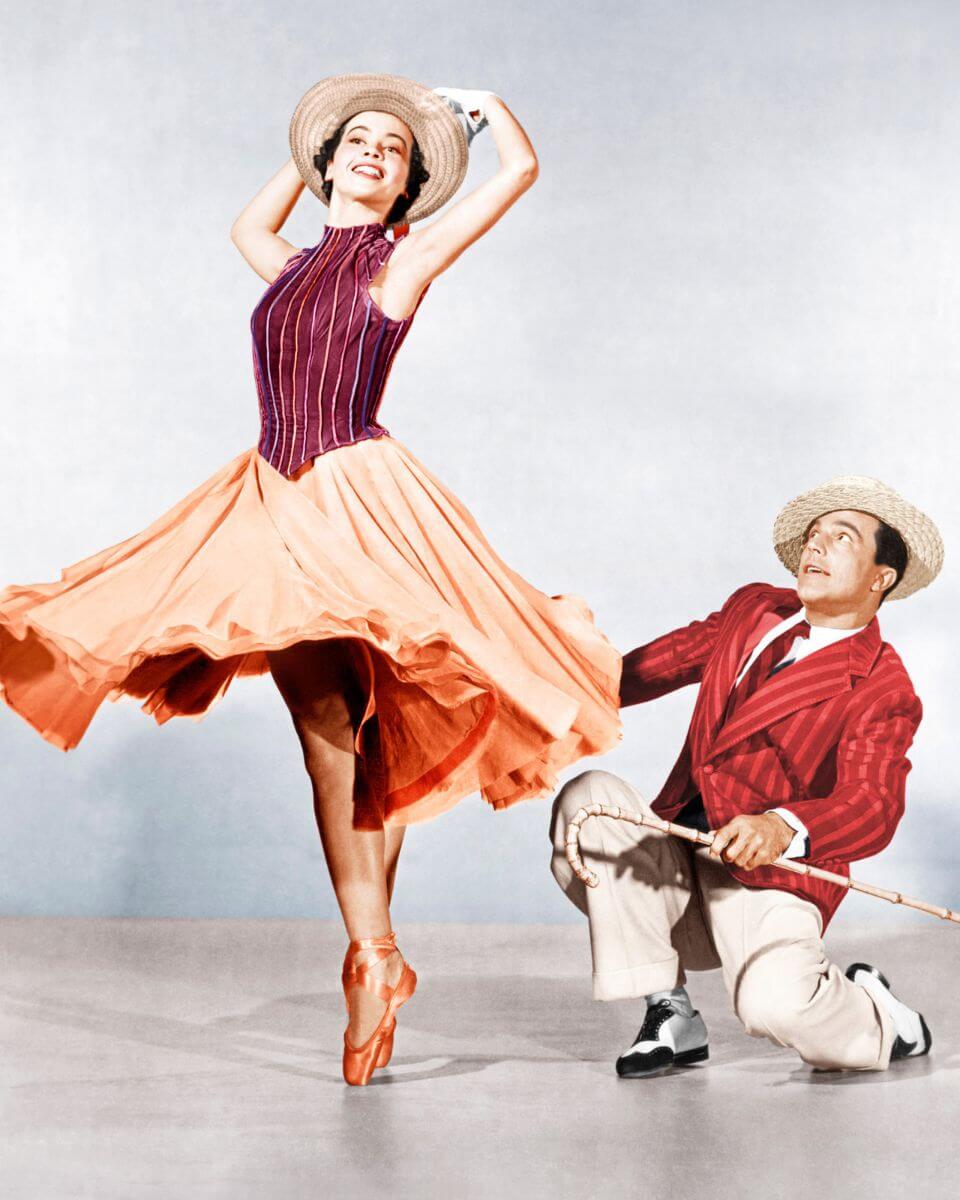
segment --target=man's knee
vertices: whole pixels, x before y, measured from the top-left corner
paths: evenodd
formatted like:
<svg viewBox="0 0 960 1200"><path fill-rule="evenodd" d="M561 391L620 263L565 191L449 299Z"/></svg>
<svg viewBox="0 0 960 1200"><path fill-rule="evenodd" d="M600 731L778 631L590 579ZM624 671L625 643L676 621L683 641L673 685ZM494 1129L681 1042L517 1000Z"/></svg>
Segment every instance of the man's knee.
<svg viewBox="0 0 960 1200"><path fill-rule="evenodd" d="M600 770L588 770L576 776L563 785L553 802L550 824L550 837L555 847L563 843L567 826L579 810L598 803L614 803L609 798L612 789L617 785L624 789L623 781L611 773Z"/></svg>
<svg viewBox="0 0 960 1200"><path fill-rule="evenodd" d="M792 972L773 956L746 967L739 981L734 1002L735 1012L749 1035L770 1037L783 1044L793 1045L801 1035L805 1024L809 1019L816 997L819 978L817 974Z"/></svg>
<svg viewBox="0 0 960 1200"><path fill-rule="evenodd" d="M639 799L633 788L618 776L606 771L593 769L584 772L567 782L556 796L553 808L554 822L560 815L566 825L578 811L593 804L617 805L621 807L634 809L639 807Z"/></svg>

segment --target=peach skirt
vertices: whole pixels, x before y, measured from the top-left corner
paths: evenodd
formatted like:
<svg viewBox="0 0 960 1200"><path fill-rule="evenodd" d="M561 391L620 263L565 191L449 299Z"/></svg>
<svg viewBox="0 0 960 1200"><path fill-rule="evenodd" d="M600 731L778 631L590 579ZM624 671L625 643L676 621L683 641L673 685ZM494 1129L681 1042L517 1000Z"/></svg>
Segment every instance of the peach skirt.
<svg viewBox="0 0 960 1200"><path fill-rule="evenodd" d="M395 439L383 436L318 456L290 480L277 473L253 448L239 455L141 533L65 569L59 582L0 590L0 695L49 741L65 751L77 745L102 700L133 695L159 724L174 716L200 717L226 690L233 677L267 672L267 653L303 641L351 638L356 661L364 668L367 706L356 740L368 811L358 814L359 824L406 823L433 816L475 791L498 809L554 788L557 769L612 747L620 735L618 700L620 656L596 628L585 604L574 596L546 597L501 562L466 509Z"/></svg>

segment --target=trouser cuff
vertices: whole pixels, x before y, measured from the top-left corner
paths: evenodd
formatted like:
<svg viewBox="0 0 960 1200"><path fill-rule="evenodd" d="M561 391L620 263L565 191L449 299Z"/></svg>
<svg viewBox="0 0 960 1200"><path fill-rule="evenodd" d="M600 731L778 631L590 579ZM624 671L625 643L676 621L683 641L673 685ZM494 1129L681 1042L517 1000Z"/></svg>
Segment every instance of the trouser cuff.
<svg viewBox="0 0 960 1200"><path fill-rule="evenodd" d="M682 985L686 979L680 967L678 956L674 956L661 962L611 971L593 973L593 999L600 1001L609 1001L642 997L656 991L666 991Z"/></svg>

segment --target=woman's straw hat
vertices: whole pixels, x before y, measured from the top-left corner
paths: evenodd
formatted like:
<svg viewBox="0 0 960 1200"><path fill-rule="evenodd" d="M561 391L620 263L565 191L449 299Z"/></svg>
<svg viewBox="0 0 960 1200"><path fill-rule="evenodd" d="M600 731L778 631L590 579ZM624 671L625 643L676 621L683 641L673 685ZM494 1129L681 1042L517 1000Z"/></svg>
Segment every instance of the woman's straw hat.
<svg viewBox="0 0 960 1200"><path fill-rule="evenodd" d="M933 521L887 485L876 479L860 476L839 476L793 499L781 511L774 522L773 539L778 558L793 574L797 574L806 532L812 522L827 513L842 510L854 510L870 514L894 528L904 540L908 553L907 567L899 583L888 596L889 600L903 599L933 581L942 566L944 551L942 539Z"/></svg>
<svg viewBox="0 0 960 1200"><path fill-rule="evenodd" d="M467 140L461 124L446 101L427 87L402 77L383 74L346 74L323 79L311 88L298 103L290 125L290 144L293 157L306 184L324 204L328 203L321 186L322 180L314 162L314 156L344 121L361 111L379 111L391 113L407 124L418 143L429 178L423 185L419 196L403 218L406 223L416 221L436 211L456 192L463 180L468 164Z"/></svg>

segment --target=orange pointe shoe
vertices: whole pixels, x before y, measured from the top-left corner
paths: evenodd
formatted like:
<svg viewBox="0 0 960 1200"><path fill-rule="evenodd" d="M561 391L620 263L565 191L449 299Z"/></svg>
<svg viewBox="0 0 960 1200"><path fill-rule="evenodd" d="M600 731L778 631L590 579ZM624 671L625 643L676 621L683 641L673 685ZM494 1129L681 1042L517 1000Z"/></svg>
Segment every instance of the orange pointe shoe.
<svg viewBox="0 0 960 1200"><path fill-rule="evenodd" d="M397 1009L414 994L417 980L416 974L402 958L402 971L396 987L391 989L384 981L373 975L371 968L397 951L394 933L382 937L353 940L349 944L343 967L342 981L349 1012L349 988L356 986L370 991L385 1002L386 1008L376 1028L367 1040L359 1047L351 1046L346 1030L344 1034L343 1075L347 1083L356 1086L366 1085L376 1068L388 1064L392 1051ZM368 961L358 961L359 955L374 950L374 956Z"/></svg>
<svg viewBox="0 0 960 1200"><path fill-rule="evenodd" d="M387 1066L392 1056L394 1037L396 1022L394 1018L385 1032L376 1064L376 1069L380 1069Z"/></svg>

